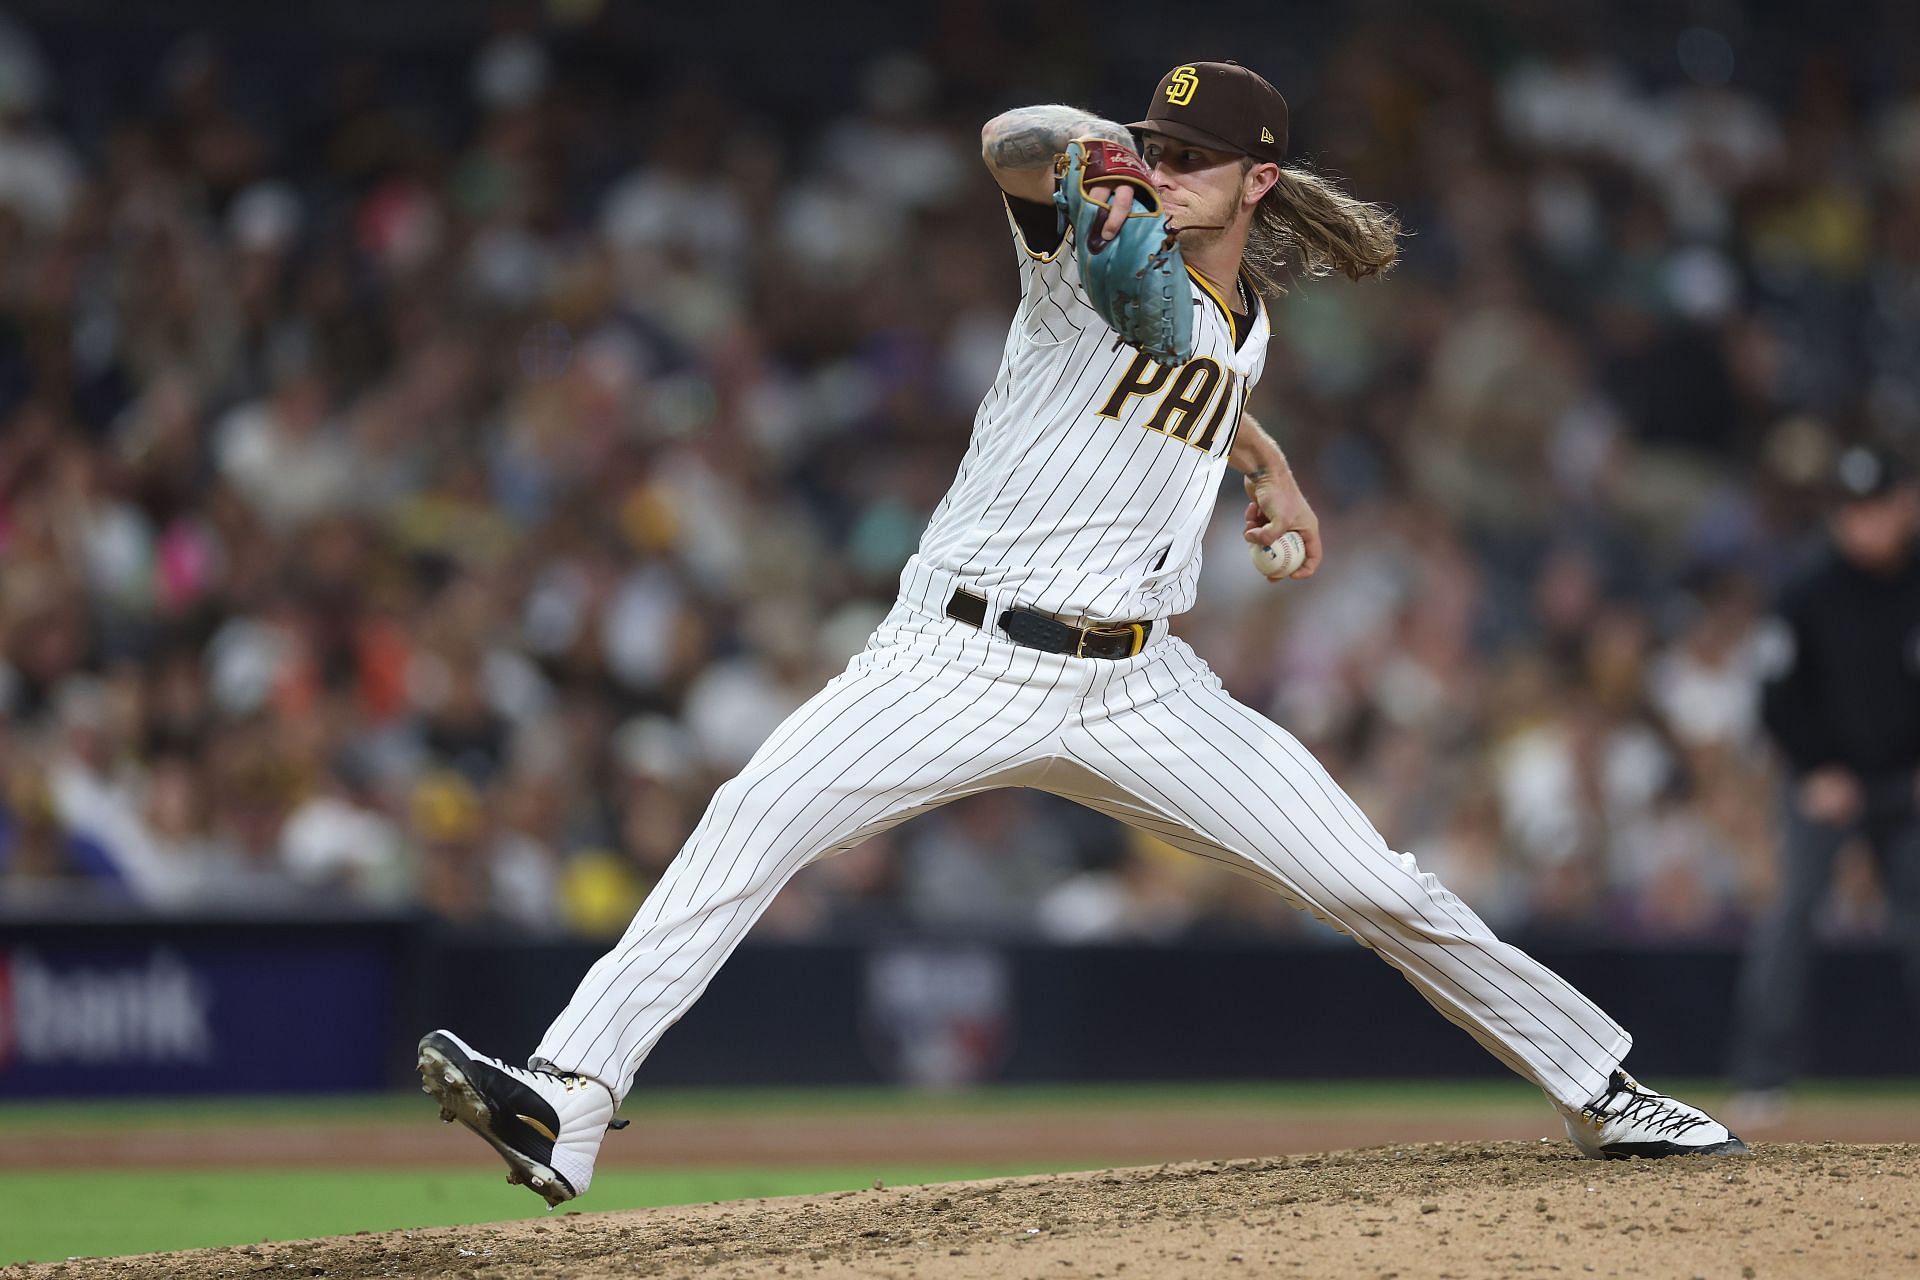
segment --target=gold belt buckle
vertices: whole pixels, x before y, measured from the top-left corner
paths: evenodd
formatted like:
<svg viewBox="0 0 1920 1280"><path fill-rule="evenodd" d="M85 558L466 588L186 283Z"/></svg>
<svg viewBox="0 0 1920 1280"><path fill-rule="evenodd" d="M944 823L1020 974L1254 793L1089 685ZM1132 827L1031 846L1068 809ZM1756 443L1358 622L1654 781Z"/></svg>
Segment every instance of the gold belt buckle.
<svg viewBox="0 0 1920 1280"><path fill-rule="evenodd" d="M1092 635L1109 636L1131 635L1130 648L1127 657L1137 656L1143 649L1147 632L1147 625L1139 623L1127 623L1124 627L1104 628L1086 628L1081 630L1074 656L1084 658L1084 648L1087 637Z"/></svg>

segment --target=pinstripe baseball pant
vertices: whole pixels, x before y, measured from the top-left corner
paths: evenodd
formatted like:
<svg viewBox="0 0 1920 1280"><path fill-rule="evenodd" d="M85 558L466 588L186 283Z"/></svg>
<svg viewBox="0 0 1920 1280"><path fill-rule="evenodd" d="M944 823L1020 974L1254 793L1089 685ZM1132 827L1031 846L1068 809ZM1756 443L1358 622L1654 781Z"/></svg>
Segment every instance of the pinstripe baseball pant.
<svg viewBox="0 0 1920 1280"><path fill-rule="evenodd" d="M1080 659L1024 648L944 616L955 579L914 559L904 574L902 596L862 654L773 733L738 776L719 789L696 829L616 946L592 967L535 1054L562 1069L598 1078L623 1097L636 1070L662 1035L692 1004L782 886L804 866L962 795L1014 784L1062 795L1262 881L1289 901L1355 938L1399 970L1435 1008L1564 1108L1577 1109L1601 1093L1632 1041L1625 1031L1563 979L1495 936L1473 912L1407 855L1392 852L1356 806L1290 734L1232 699L1203 661L1161 627L1141 654L1126 660ZM989 594L988 619L1006 606Z"/></svg>

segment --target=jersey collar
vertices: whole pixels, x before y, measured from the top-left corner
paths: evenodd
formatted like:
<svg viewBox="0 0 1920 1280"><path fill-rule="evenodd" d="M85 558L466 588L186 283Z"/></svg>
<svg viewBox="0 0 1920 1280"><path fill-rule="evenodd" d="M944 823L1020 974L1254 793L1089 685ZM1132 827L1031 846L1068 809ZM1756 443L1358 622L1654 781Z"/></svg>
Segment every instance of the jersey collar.
<svg viewBox="0 0 1920 1280"><path fill-rule="evenodd" d="M1253 300L1254 310L1242 320L1237 320L1222 291L1214 282L1189 263L1186 269L1194 281L1219 309L1230 334L1235 365L1243 363L1237 358L1246 350L1247 342L1255 336L1264 318L1265 304L1257 289L1249 288L1248 292ZM1241 328L1243 323L1250 330L1243 339Z"/></svg>

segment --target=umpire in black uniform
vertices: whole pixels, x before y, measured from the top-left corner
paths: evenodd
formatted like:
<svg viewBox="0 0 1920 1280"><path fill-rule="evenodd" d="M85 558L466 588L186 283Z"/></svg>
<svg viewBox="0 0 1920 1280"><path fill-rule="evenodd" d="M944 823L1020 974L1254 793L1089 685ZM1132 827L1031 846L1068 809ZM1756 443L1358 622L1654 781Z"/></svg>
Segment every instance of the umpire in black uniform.
<svg viewBox="0 0 1920 1280"><path fill-rule="evenodd" d="M1778 613L1784 625L1778 662L1763 692L1762 718L1791 770L1784 800L1780 897L1755 926L1741 976L1734 1072L1749 1119L1761 1123L1780 1114L1784 1088L1797 1069L1806 1018L1814 915L1827 891L1837 853L1854 836L1865 836L1891 908L1893 938L1902 953L1909 994L1920 1008L1920 492L1909 469L1892 453L1858 445L1840 455L1827 547L1782 593Z"/></svg>

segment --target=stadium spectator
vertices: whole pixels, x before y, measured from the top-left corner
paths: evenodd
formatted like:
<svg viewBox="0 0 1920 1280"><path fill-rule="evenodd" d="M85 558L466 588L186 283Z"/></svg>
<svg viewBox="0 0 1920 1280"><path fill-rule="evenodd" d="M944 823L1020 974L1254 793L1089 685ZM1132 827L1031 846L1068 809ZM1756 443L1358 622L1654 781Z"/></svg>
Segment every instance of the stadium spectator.
<svg viewBox="0 0 1920 1280"><path fill-rule="evenodd" d="M634 35L613 6L561 6L468 36L459 54L369 49L320 33L293 58L258 30L162 39L135 13L120 32L0 23L0 818L0 894L8 905L97 893L152 906L274 910L322 900L542 931L623 924L708 797L779 717L862 642L953 467L1000 356L1013 286L991 187L972 162L972 124L1015 98L1033 56L981 24L804 86L709 76ZM1833 443L1866 424L1911 447L1920 422L1920 100L1856 52L1808 61L1785 29L1694 26L1624 49L1562 21L1503 50L1434 14L1394 25L1327 11L1285 33L1317 78L1302 147L1394 203L1416 235L1385 290L1296 288L1281 307L1255 412L1280 432L1320 506L1333 559L1316 580L1270 592L1242 564L1237 497L1225 494L1190 635L1237 694L1295 730L1385 824L1498 925L1714 938L1739 927L1764 889L1771 837L1749 799L1772 783L1756 711L1764 645L1757 604L1819 513L1811 494ZM936 926L1076 938L1263 935L1300 929L1291 912L1048 798L1016 793L903 829L800 878L767 922L789 938ZM1109 90L1086 50L1057 48L1049 78ZM1011 881L998 846L1040 843Z"/></svg>

